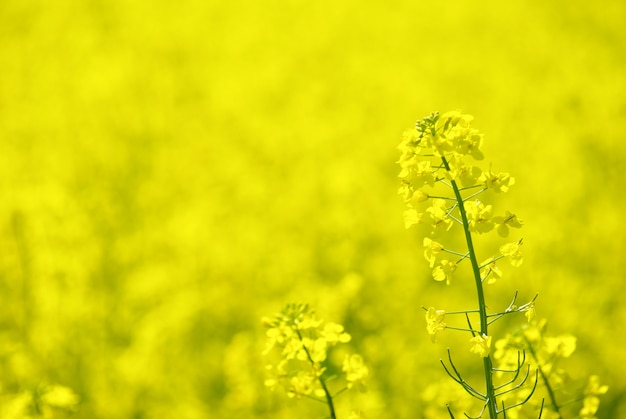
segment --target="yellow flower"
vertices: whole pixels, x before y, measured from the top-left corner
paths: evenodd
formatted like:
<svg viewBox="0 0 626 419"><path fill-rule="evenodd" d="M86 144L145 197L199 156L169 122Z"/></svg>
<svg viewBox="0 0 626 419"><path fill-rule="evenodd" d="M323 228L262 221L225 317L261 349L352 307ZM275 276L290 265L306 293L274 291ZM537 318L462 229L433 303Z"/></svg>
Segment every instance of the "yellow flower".
<svg viewBox="0 0 626 419"><path fill-rule="evenodd" d="M505 216L499 216L493 217L493 221L497 226L497 230L498 234L502 237L507 237L509 233L509 228L521 228L523 223L517 219L517 216L509 211L506 211Z"/></svg>
<svg viewBox="0 0 626 419"><path fill-rule="evenodd" d="M336 323L327 323L324 327L320 334L329 344L333 345L339 342L344 343L351 341L351 336L347 333L344 332L344 327Z"/></svg>
<svg viewBox="0 0 626 419"><path fill-rule="evenodd" d="M583 419L594 419L596 418L595 414L599 407L600 401L598 395L605 394L608 390L608 386L604 385L600 387L599 378L596 374L589 378L588 384L584 391L585 397L583 401L583 406L580 412L580 417Z"/></svg>
<svg viewBox="0 0 626 419"><path fill-rule="evenodd" d="M580 411L580 419L598 419L595 415L599 407L600 401L597 396L588 396L583 399L583 406Z"/></svg>
<svg viewBox="0 0 626 419"><path fill-rule="evenodd" d="M355 387L362 390L365 390L365 381L369 373L368 369L365 365L362 357L357 354L352 354L345 357L342 369L346 376L348 382L347 387L351 388Z"/></svg>
<svg viewBox="0 0 626 419"><path fill-rule="evenodd" d="M427 237L423 238L423 244L425 248L424 256L429 263L429 265L431 268L435 265L436 257L443 249L443 245Z"/></svg>
<svg viewBox="0 0 626 419"><path fill-rule="evenodd" d="M401 136L401 143L397 146L398 150L402 152L408 149L412 151L414 150L419 151L417 147L419 140L419 133L415 128L411 128L404 131Z"/></svg>
<svg viewBox="0 0 626 419"><path fill-rule="evenodd" d="M456 143L456 152L463 155L470 155L476 160L481 160L485 157L480 149L482 145L483 139L483 135L479 133L477 129L466 129Z"/></svg>
<svg viewBox="0 0 626 419"><path fill-rule="evenodd" d="M271 376L264 381L265 386L269 387L273 392L280 384L280 380L284 378L288 375L286 369L285 369L287 362L286 360L283 360L278 363L276 367L270 364L265 367L267 371Z"/></svg>
<svg viewBox="0 0 626 419"><path fill-rule="evenodd" d="M480 176L483 174L480 168L473 166L460 166L457 171L456 177L460 182L463 187L470 187L476 185Z"/></svg>
<svg viewBox="0 0 626 419"><path fill-rule="evenodd" d="M481 263L480 275L483 281L487 280L487 284L492 284L502 277L502 272L496 264L496 260L492 256L492 258L486 260Z"/></svg>
<svg viewBox="0 0 626 419"><path fill-rule="evenodd" d="M546 329L547 325L547 319L541 319L538 321L533 322L523 329L523 334L525 339L527 339L530 343L535 344L539 344Z"/></svg>
<svg viewBox="0 0 626 419"><path fill-rule="evenodd" d="M446 314L444 310L437 310L433 307L430 307L427 311L425 317L427 325L427 331L433 343L436 342L438 332L443 331L446 327L446 323L442 320L444 320Z"/></svg>
<svg viewBox="0 0 626 419"><path fill-rule="evenodd" d="M429 194L424 192L420 190L416 190L412 195L409 201L413 204L417 204L425 201L429 198Z"/></svg>
<svg viewBox="0 0 626 419"><path fill-rule="evenodd" d="M521 238L518 242L509 243L504 245L500 247L500 253L504 256L510 257L510 262L512 266L517 267L521 265L523 261L523 257L521 253L520 248L522 244Z"/></svg>
<svg viewBox="0 0 626 419"><path fill-rule="evenodd" d="M559 357L568 358L575 351L576 347L576 337L571 335L563 335L556 337L545 337L544 342L546 349L549 354L554 354Z"/></svg>
<svg viewBox="0 0 626 419"><path fill-rule="evenodd" d="M600 385L599 377L596 375L592 375L589 379L588 384L585 390L585 395L599 395L607 393L609 387L606 385Z"/></svg>
<svg viewBox="0 0 626 419"><path fill-rule="evenodd" d="M266 347L263 353L265 354L269 353L276 344L283 345L289 339L294 335L294 330L284 325L277 325L276 327L272 327L267 330L266 334L267 338Z"/></svg>
<svg viewBox="0 0 626 419"><path fill-rule="evenodd" d="M426 214L429 218L433 229L432 234L435 236L439 234L440 232L449 230L452 227L453 221L449 218L445 200L441 199L434 199L431 206L426 209Z"/></svg>
<svg viewBox="0 0 626 419"><path fill-rule="evenodd" d="M479 355L484 358L488 356L490 352L492 337L484 334L478 335L470 339L470 343L474 344L470 349L471 352Z"/></svg>
<svg viewBox="0 0 626 419"><path fill-rule="evenodd" d="M438 266L433 269L432 273L434 280L439 281L445 281L448 286L452 277L452 273L455 271L457 266L455 262L444 259L442 259L439 266Z"/></svg>
<svg viewBox="0 0 626 419"><path fill-rule="evenodd" d="M320 387L318 379L316 375L309 372L300 371L289 380L290 387L287 393L288 397L300 397L304 395L311 395L313 394L323 396L324 392Z"/></svg>
<svg viewBox="0 0 626 419"><path fill-rule="evenodd" d="M410 182L404 181L403 180L398 190L398 194L402 196L405 201L409 201L413 194L413 187L412 187Z"/></svg>
<svg viewBox="0 0 626 419"><path fill-rule="evenodd" d="M415 209L411 208L410 208L406 210L405 210L403 215L405 227L407 229L416 224L418 224L422 222L423 215L422 213L418 213Z"/></svg>
<svg viewBox="0 0 626 419"><path fill-rule="evenodd" d="M432 168L430 160L418 160L418 156L414 156L413 158L404 162L401 167L401 171L398 176L400 178L411 182L415 188L418 188L428 184L428 185L433 186L436 179L435 174L438 168Z"/></svg>
<svg viewBox="0 0 626 419"><path fill-rule="evenodd" d="M297 359L304 361L308 361L310 356L311 360L316 363L321 363L326 359L328 346L330 346L326 340L322 338L314 339L304 337L301 342L302 342L302 350L298 354Z"/></svg>
<svg viewBox="0 0 626 419"><path fill-rule="evenodd" d="M306 360L307 356L303 345L303 341L299 339L300 338L294 335L291 339L283 343L283 349L282 353L285 359L293 359Z"/></svg>
<svg viewBox="0 0 626 419"><path fill-rule="evenodd" d="M524 306L523 306L522 310L524 313L526 318L529 323L535 318L536 312L535 308L535 304L536 303L532 302L528 304Z"/></svg>
<svg viewBox="0 0 626 419"><path fill-rule="evenodd" d="M494 225L491 220L492 214L492 205L484 205L479 199L472 202L465 202L464 207L468 219L470 232L485 233L493 229Z"/></svg>
<svg viewBox="0 0 626 419"><path fill-rule="evenodd" d="M454 145L453 138L449 137L446 133L441 132L433 137L433 148L435 148L440 156L444 156L448 152L452 151L454 149Z"/></svg>
<svg viewBox="0 0 626 419"><path fill-rule="evenodd" d="M515 183L515 178L511 177L509 173L498 173L496 174L490 170L482 173L479 182L484 184L488 189L491 189L495 192L507 192L511 186Z"/></svg>
<svg viewBox="0 0 626 419"><path fill-rule="evenodd" d="M74 407L78 404L80 400L79 396L75 394L73 390L67 387L59 385L53 385L53 386L46 388L41 400L44 404L60 408L72 409Z"/></svg>

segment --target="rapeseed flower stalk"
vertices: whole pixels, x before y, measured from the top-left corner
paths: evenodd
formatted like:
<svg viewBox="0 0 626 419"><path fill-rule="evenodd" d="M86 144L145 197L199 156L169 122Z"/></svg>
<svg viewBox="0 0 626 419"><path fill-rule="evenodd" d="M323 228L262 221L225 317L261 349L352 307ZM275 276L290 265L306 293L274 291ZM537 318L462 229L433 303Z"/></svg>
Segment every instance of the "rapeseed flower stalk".
<svg viewBox="0 0 626 419"><path fill-rule="evenodd" d="M482 417L486 411L490 419L518 417L522 405L531 406L535 417L541 417L544 410L544 399L535 404L533 397L540 381L550 398L546 411L560 418L560 406L554 393L560 386L560 372L556 368L556 360L570 356L576 346L573 336L545 337L528 325L514 337L497 340L489 333L489 326L506 315L523 312L529 324L534 320L536 296L526 303L517 306L517 290L508 306L500 312L488 313L484 287L501 279L504 274L499 262L505 258L515 268L523 263L522 238L499 245L498 252L479 262L474 244L475 237L495 231L500 238L507 238L513 230L521 228L523 224L516 214L508 210L499 213L490 202L485 202L481 196L484 192L507 193L516 182L509 173L480 168L473 163L483 160L483 135L471 126L472 116L453 111L441 115L434 113L418 121L415 128L404 132L399 147L401 184L399 191L407 205L404 215L405 228L423 224L430 231L423 241L425 258L432 270L433 279L450 285L453 281L459 265L469 260L476 292L477 307L457 312L425 307L426 330L434 343L438 334L448 329L469 333L469 351L482 358L484 377L484 391L467 382L452 360L451 350L448 350L448 362L441 361L443 369L471 396L481 401L483 407L476 417ZM598 396L607 390L595 380L589 384L585 392L580 417L592 418L597 409ZM444 235L456 227L460 227L465 240L465 249L453 249L445 244ZM468 327L450 326L446 319L456 315L464 317ZM479 324L474 326L469 315L478 315ZM447 406L448 415L454 418L451 408Z"/></svg>
<svg viewBox="0 0 626 419"><path fill-rule="evenodd" d="M307 304L288 304L283 310L272 318L267 317L262 320L267 329L267 337L265 355L277 349L280 354L279 360L275 363L268 364L266 368L269 375L264 384L272 390L282 386L289 398L306 397L327 404L331 419L337 418L334 401L335 397L347 390L354 389L364 391L369 371L360 355L356 354L346 355L340 370L343 375L343 385L332 393L329 382L337 380L339 376L328 374L331 367L328 357L329 351L335 345L349 342L351 338L341 325L317 319L313 310ZM351 417L361 417L360 413L352 412Z"/></svg>

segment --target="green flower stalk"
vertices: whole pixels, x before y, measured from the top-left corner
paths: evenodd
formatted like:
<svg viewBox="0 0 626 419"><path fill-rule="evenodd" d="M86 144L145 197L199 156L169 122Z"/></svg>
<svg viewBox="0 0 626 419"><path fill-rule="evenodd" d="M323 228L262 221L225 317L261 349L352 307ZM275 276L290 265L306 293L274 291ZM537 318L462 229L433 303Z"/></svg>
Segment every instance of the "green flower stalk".
<svg viewBox="0 0 626 419"><path fill-rule="evenodd" d="M543 335L545 322L534 322L536 296L526 304L516 305L517 290L512 300L503 311L488 313L484 288L502 278L503 274L499 262L506 258L514 268L523 264L522 239L502 244L497 253L480 262L474 244L475 237L494 231L502 238L507 238L512 230L521 228L523 223L510 211L495 215L492 205L477 199L483 192L506 193L516 182L510 174L477 167L473 163L484 159L482 151L483 135L470 125L474 117L458 112L449 112L441 115L434 113L418 121L415 128L406 131L398 148L401 154L399 161L401 185L399 191L408 206L403 216L406 229L416 225L424 225L431 231L423 240L425 258L432 270L433 279L450 285L460 264L468 260L471 268L477 303L475 308L453 312L431 307L425 309L426 329L432 341L436 342L438 334L448 329L469 333L470 351L482 359L484 378L484 390L479 390L465 379L454 363L449 349L447 363L442 360L441 364L448 375L470 395L482 403L482 408L475 418L482 418L486 411L490 419L543 417L545 407L546 418L562 418L563 407L582 401L582 406L578 413L581 418L594 418L599 404L598 396L607 392L607 387L600 385L597 376L592 376L581 397L562 403L557 400L557 392L563 393L565 389L562 371L555 367L558 361L571 355L575 348L575 338L570 335L551 337ZM524 313L528 323L503 339L494 340L489 331L489 326L503 317L514 313ZM465 248L459 251L445 246L439 239L457 226L461 228L465 241ZM463 316L468 327L450 326L446 320L451 316ZM538 387L548 396L537 402L533 396ZM530 416L519 416L522 405L533 412ZM479 324L475 328L469 315L478 316ZM448 414L454 418L451 407L446 405Z"/></svg>
<svg viewBox="0 0 626 419"><path fill-rule="evenodd" d="M522 224L515 214L508 211L495 217L493 207L475 198L488 189L496 193L506 193L516 180L507 173L493 172L491 168L484 170L468 162L482 160L484 156L481 150L483 135L470 126L473 117L456 112L449 112L441 116L437 112L417 122L415 129L407 130L399 146L401 171L399 175L402 183L398 192L403 196L408 208L403 215L406 229L418 224L426 224L432 232L422 240L425 248L424 256L432 269L432 279L450 284L459 264L466 260L470 263L477 296L477 308L453 314L464 314L470 329L454 329L467 331L471 334L469 350L482 358L485 384L485 391L478 391L463 379L450 359L452 372L444 365L445 370L473 396L484 402L483 409L492 419L512 407L498 406L498 388L493 381L494 369L491 356L492 338L489 333L489 324L506 314L531 310L531 304L512 307L505 313L488 314L483 285L493 283L503 276L498 261L507 257L513 266L519 266L523 260L520 248L522 244L522 239L501 246L499 254L479 262L474 245L474 235L480 235L495 230L502 237L507 237L511 229L520 228ZM446 311L428 308L426 314L427 330L432 340L436 341L436 334L450 327L444 322ZM463 229L466 247L463 251L451 250L437 240L456 225ZM479 314L479 328L472 327L469 316L470 312ZM520 366L514 373L518 375Z"/></svg>

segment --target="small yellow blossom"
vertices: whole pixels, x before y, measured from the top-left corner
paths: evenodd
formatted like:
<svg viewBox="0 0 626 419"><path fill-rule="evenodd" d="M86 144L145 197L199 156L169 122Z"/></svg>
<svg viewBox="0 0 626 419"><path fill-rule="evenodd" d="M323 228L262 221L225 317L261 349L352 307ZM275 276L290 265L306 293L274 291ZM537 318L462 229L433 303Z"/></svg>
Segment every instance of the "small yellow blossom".
<svg viewBox="0 0 626 419"><path fill-rule="evenodd" d="M344 327L336 323L326 323L323 329L320 333L323 338L330 344L334 344L338 342L345 343L351 341L351 336L347 333L344 332Z"/></svg>
<svg viewBox="0 0 626 419"><path fill-rule="evenodd" d="M588 385L585 389L585 395L601 395L607 393L609 387L606 385L600 385L599 377L596 375L592 375L589 379Z"/></svg>
<svg viewBox="0 0 626 419"><path fill-rule="evenodd" d="M446 177L450 180L456 180L460 182L463 187L471 187L478 184L478 180L482 172L480 168L474 166L466 165L462 155L457 154L453 154L447 157L449 170Z"/></svg>
<svg viewBox="0 0 626 419"><path fill-rule="evenodd" d="M443 259L438 266L433 269L432 274L435 281L444 281L445 279L447 285L449 285L452 277L452 273L456 270L457 265L455 262L447 260L448 259Z"/></svg>
<svg viewBox="0 0 626 419"><path fill-rule="evenodd" d="M427 185L433 186L436 179L435 174L437 168L433 168L429 160L418 160L415 158L404 163L398 176L400 178L412 182L413 186L417 188Z"/></svg>
<svg viewBox="0 0 626 419"><path fill-rule="evenodd" d="M408 208L410 209L405 210L403 215L405 227L407 229L416 224L418 224L422 222L423 214L419 213L414 209L412 208Z"/></svg>
<svg viewBox="0 0 626 419"><path fill-rule="evenodd" d="M521 253L520 248L522 244L522 239L517 242L509 243L504 245L500 247L500 253L504 256L510 257L510 262L512 266L517 267L521 265L523 261L523 257Z"/></svg>
<svg viewBox="0 0 626 419"><path fill-rule="evenodd" d="M490 352L491 346L492 337L482 334L483 335L478 335L470 339L470 343L472 343L472 347L470 349L471 352L479 355L484 358L488 356Z"/></svg>
<svg viewBox="0 0 626 419"><path fill-rule="evenodd" d="M534 343L541 341L544 332L547 326L547 319L540 319L539 321L533 322L524 329L523 335L529 342Z"/></svg>
<svg viewBox="0 0 626 419"><path fill-rule="evenodd" d="M437 333L444 330L446 327L446 323L444 322L445 314L446 314L445 310L437 310L433 307L430 307L427 311L425 317L427 325L427 331L433 343L437 341Z"/></svg>
<svg viewBox="0 0 626 419"><path fill-rule="evenodd" d="M429 194L424 192L421 190L416 190L412 195L410 199L410 203L414 205L425 201L429 199Z"/></svg>
<svg viewBox="0 0 626 419"><path fill-rule="evenodd" d="M407 149L413 151L417 149L418 153L420 151L417 147L419 143L419 133L415 128L411 128L404 131L401 136L401 142L397 147L399 151L403 152Z"/></svg>
<svg viewBox="0 0 626 419"><path fill-rule="evenodd" d="M456 177L460 182L463 187L469 187L473 186L477 184L478 180L482 174L482 172L480 168L473 166L462 166L457 170Z"/></svg>
<svg viewBox="0 0 626 419"><path fill-rule="evenodd" d="M293 338L287 341L283 345L283 349L282 353L285 359L291 359L306 360L307 356L303 344L303 340L300 340L298 336L294 336Z"/></svg>
<svg viewBox="0 0 626 419"><path fill-rule="evenodd" d="M427 215L431 223L432 227L432 235L437 236L440 232L447 231L452 227L453 223L448 214L448 209L447 209L445 200L441 199L434 199L431 206L426 209L425 215Z"/></svg>
<svg viewBox="0 0 626 419"><path fill-rule="evenodd" d="M493 217L493 221L497 226L497 230L498 234L502 237L507 237L509 233L509 228L521 228L523 223L517 219L517 216L509 211L506 211L504 216L499 216Z"/></svg>
<svg viewBox="0 0 626 419"><path fill-rule="evenodd" d="M577 340L575 336L569 335L562 335L555 337L545 337L544 342L546 349L549 354L553 354L560 357L566 358L570 356L574 352L576 348L576 344Z"/></svg>
<svg viewBox="0 0 626 419"><path fill-rule="evenodd" d="M403 181L400 186L397 192L399 195L403 196L403 200L407 201L412 197L413 193L413 187L412 187L410 182L404 181Z"/></svg>
<svg viewBox="0 0 626 419"><path fill-rule="evenodd" d="M599 407L600 401L597 396L588 396L583 399L583 406L580 411L580 419L598 419L595 415Z"/></svg>
<svg viewBox="0 0 626 419"><path fill-rule="evenodd" d="M481 263L481 267L480 272L481 278L484 282L486 280L488 284L492 284L502 277L502 272L496 264L496 260L492 256L492 258L486 260Z"/></svg>
<svg viewBox="0 0 626 419"><path fill-rule="evenodd" d="M443 245L427 237L423 238L423 244L425 248L424 253L424 258L428 261L431 268L434 266L436 259L437 255L443 250Z"/></svg>
<svg viewBox="0 0 626 419"><path fill-rule="evenodd" d="M524 313L526 318L529 323L535 318L536 312L535 305L534 301L525 305L522 310Z"/></svg>
<svg viewBox="0 0 626 419"><path fill-rule="evenodd" d="M288 397L298 397L311 395L313 394L323 396L324 394L319 384L319 382L316 376L307 372L300 371L289 380L290 386L289 390L287 392Z"/></svg>
<svg viewBox="0 0 626 419"><path fill-rule="evenodd" d="M369 373L368 369L365 365L362 357L357 354L352 354L345 357L342 369L346 376L348 382L347 387L351 388L355 387L362 390L365 390L365 381Z"/></svg>
<svg viewBox="0 0 626 419"><path fill-rule="evenodd" d="M67 387L59 385L54 385L46 388L44 393L41 397L41 401L45 404L51 406L60 408L71 409L78 405L80 398L73 390Z"/></svg>
<svg viewBox="0 0 626 419"><path fill-rule="evenodd" d="M482 145L483 139L483 135L479 133L477 129L466 129L463 134L456 143L456 152L460 154L466 155L470 155L476 160L481 160L485 157L480 149Z"/></svg>
<svg viewBox="0 0 626 419"><path fill-rule="evenodd" d="M464 206L468 219L470 232L485 233L493 229L494 224L491 220L492 216L492 206L483 204L480 200L477 200L469 202L465 202Z"/></svg>
<svg viewBox="0 0 626 419"><path fill-rule="evenodd" d="M511 177L509 173L495 173L490 170L488 172L483 172L479 180L480 183L484 184L486 188L491 189L495 192L507 192L511 186L515 183L515 178Z"/></svg>
<svg viewBox="0 0 626 419"><path fill-rule="evenodd" d="M588 384L584 391L585 397L583 401L583 406L580 412L580 417L583 419L596 419L595 415L599 407L600 401L598 396L604 394L608 391L608 385L600 385L598 375L594 375L589 378Z"/></svg>

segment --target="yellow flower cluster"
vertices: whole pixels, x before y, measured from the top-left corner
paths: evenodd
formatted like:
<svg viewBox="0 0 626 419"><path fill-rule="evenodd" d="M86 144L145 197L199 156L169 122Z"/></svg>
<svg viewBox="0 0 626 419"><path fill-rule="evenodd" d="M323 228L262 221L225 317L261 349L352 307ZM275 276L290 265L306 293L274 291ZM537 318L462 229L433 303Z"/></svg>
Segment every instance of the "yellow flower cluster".
<svg viewBox="0 0 626 419"><path fill-rule="evenodd" d="M502 371L511 370L517 368L521 355L531 357L525 361L540 371L543 382L543 387L550 387L553 394L572 394L568 397L584 402L579 413L581 418L588 419L594 419L600 403L598 396L608 392L608 386L599 384L599 378L595 375L590 377L586 389L574 389L568 388L575 383L570 380L565 370L557 366L563 359L568 358L575 352L577 343L576 337L569 334L564 334L556 336L549 336L546 332L547 320L543 320L530 322L520 329L495 343L495 350L494 357L498 365L497 367L498 375L502 375ZM554 398L545 408L547 417L562 417L556 414L560 407L570 404L570 400L561 400ZM510 413L512 418L517 417L514 411ZM574 395L579 392L583 393L579 398ZM515 403L519 400L514 400L509 403Z"/></svg>
<svg viewBox="0 0 626 419"><path fill-rule="evenodd" d="M3 403L1 411L3 418L33 418L32 413L37 412L37 417L46 418L66 417L75 412L81 402L80 398L73 390L68 387L60 385L39 385L32 389L15 395L7 396L3 397Z"/></svg>
<svg viewBox="0 0 626 419"><path fill-rule="evenodd" d="M550 336L546 335L546 329L547 323L545 319L530 322L515 332L499 340L495 344L496 350L494 356L499 366L498 368L503 370L515 368L517 365L519 352L526 351L532 355L533 359L531 360L537 367L541 367L546 374L550 374L554 381L554 384L562 384L564 372L557 369L556 366L561 359L568 358L572 355L576 348L576 339L573 335L566 334L555 336Z"/></svg>
<svg viewBox="0 0 626 419"><path fill-rule="evenodd" d="M510 174L494 172L491 168L484 170L468 162L472 160L482 160L484 156L481 150L483 135L471 126L473 116L454 111L440 115L436 112L417 122L416 127L405 131L399 146L400 156L399 160L401 185L398 192L402 195L407 205L404 215L405 228L420 224L430 227L430 234L424 241L424 255L432 269L433 278L438 281L444 281L449 284L456 267L465 257L455 260L448 257L438 258L441 253L459 254L449 251L440 243L433 240L452 228L456 224L462 224L458 213L463 210L471 233L483 234L494 230L502 237L507 237L511 228L519 228L523 225L514 213L507 211L502 215L494 215L493 206L474 198L483 191L490 190L496 193L507 192L516 181ZM493 257L483 262L481 269L487 283L494 283L502 274L496 263L501 257L509 257L513 266L519 266L523 259L520 251L521 241L501 246L499 257ZM452 194L452 184L459 185L459 191L471 191L471 195L461 200L463 209L459 208L459 197Z"/></svg>
<svg viewBox="0 0 626 419"><path fill-rule="evenodd" d="M604 394L608 391L608 385L600 385L599 376L594 375L589 378L587 386L584 391L583 407L580 411L580 415L581 419L597 419L595 415L599 407L600 401L598 396Z"/></svg>
<svg viewBox="0 0 626 419"><path fill-rule="evenodd" d="M438 310L433 307L429 307L427 311L425 317L427 325L427 331L430 337L432 342L436 342L438 332L444 330L447 326L444 321L446 312L443 310Z"/></svg>
<svg viewBox="0 0 626 419"><path fill-rule="evenodd" d="M362 357L357 354L352 354L345 357L342 369L346 376L347 384L347 389L356 388L361 390L365 390L365 380L369 374L369 370L365 365Z"/></svg>
<svg viewBox="0 0 626 419"><path fill-rule="evenodd" d="M327 369L329 349L340 343L345 343L351 341L351 336L345 332L343 326L336 323L322 321L316 318L314 311L304 304L289 304L278 314L272 318L264 317L263 322L268 329L266 333L267 339L264 354L268 354L277 348L281 356L277 362L266 366L269 375L264 384L273 389L277 387L283 387L289 397L296 397L307 396L323 399L329 395L325 383L324 374ZM364 383L368 374L368 370L359 354L347 355L343 365L346 383L345 388L354 388L364 389Z"/></svg>

